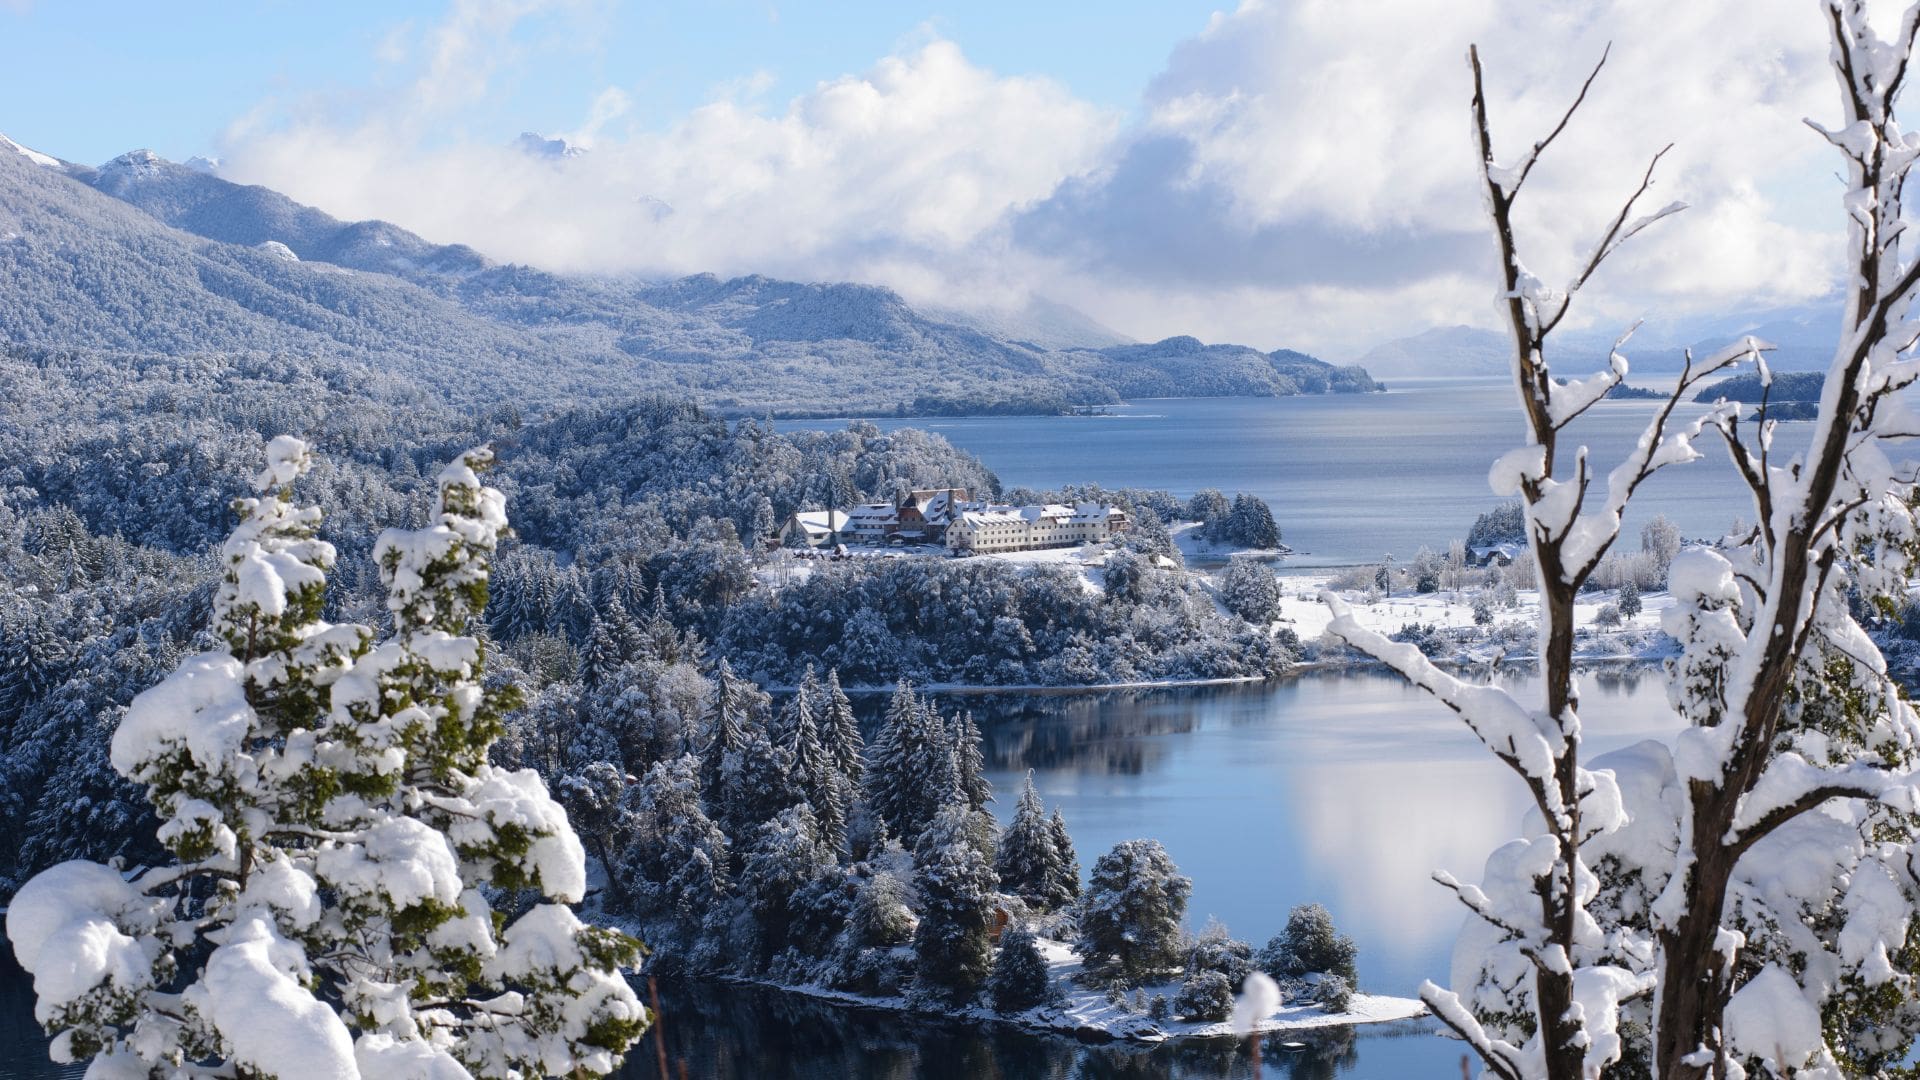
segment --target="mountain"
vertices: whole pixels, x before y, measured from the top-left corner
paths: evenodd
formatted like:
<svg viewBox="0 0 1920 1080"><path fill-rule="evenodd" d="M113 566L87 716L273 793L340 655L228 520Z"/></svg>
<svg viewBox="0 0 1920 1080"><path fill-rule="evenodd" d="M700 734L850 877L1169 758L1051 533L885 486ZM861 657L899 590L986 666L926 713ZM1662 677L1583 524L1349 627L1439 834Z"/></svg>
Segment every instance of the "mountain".
<svg viewBox="0 0 1920 1080"><path fill-rule="evenodd" d="M1175 338L1152 345L1094 344L1091 322L1063 307L1029 309L1059 332L1040 342L916 310L891 290L868 285L700 275L662 282L566 275L491 261L463 244L437 244L385 221L343 222L264 187L235 184L207 171L136 150L94 169L8 144L0 148L0 337L17 344L138 354L255 353L341 357L365 364L370 377L468 402L500 397L530 407L588 396L672 393L735 412L818 413L1052 411L1134 395L1284 394L1372 389L1366 374L1305 357Z"/></svg>
<svg viewBox="0 0 1920 1080"><path fill-rule="evenodd" d="M200 168L168 162L148 150L136 150L92 170L70 165L66 171L102 192L140 208L160 221L208 239L252 247L271 242L282 244L303 260L398 276L417 281L478 271L491 264L466 245L434 245L399 227L380 221L345 223L266 188L232 183Z"/></svg>
<svg viewBox="0 0 1920 1080"><path fill-rule="evenodd" d="M535 157L558 160L582 156L588 152L583 148L573 145L563 138L551 138L529 131L519 134L513 145L522 152Z"/></svg>
<svg viewBox="0 0 1920 1080"><path fill-rule="evenodd" d="M1490 376L1508 374L1512 360L1512 342L1506 334L1459 325L1451 327L1436 327L1411 336L1388 341L1376 346L1361 356L1358 363L1375 376L1389 378L1437 376Z"/></svg>
<svg viewBox="0 0 1920 1080"><path fill-rule="evenodd" d="M1833 356L1841 314L1838 300L1678 319L1650 319L1637 330L1623 351L1635 373L1678 373L1683 367L1687 348L1697 355L1714 352L1749 335L1774 345L1768 364L1780 371L1824 370ZM1361 356L1358 363L1379 377L1507 375L1511 361L1510 341L1505 333L1454 325L1382 343ZM1603 365L1620 329L1592 327L1555 334L1556 349L1550 358L1557 373L1578 374Z"/></svg>
<svg viewBox="0 0 1920 1080"><path fill-rule="evenodd" d="M921 310L930 317L956 325L968 327L998 338L1049 349L1093 349L1133 343L1131 339L1101 324L1074 308L1034 297L1020 308L1003 308L969 311L956 308L923 306Z"/></svg>

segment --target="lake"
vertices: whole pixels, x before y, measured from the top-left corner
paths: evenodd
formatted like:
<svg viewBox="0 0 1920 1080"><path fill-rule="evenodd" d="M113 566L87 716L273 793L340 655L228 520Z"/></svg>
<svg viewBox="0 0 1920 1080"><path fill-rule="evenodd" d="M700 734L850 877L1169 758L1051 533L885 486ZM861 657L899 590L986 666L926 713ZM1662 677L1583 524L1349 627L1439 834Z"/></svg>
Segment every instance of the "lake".
<svg viewBox="0 0 1920 1080"><path fill-rule="evenodd" d="M1497 502L1485 478L1494 459L1523 442L1521 415L1510 380L1483 378L1396 380L1384 394L1142 400L1114 408L1111 416L878 419L880 428L914 427L934 431L981 458L1008 487L1054 488L1073 483L1169 490L1184 498L1205 487L1255 494L1270 503L1287 543L1300 553L1286 565L1304 567L1377 561L1388 552L1403 561L1424 545L1443 552L1451 539L1464 538L1476 514ZM1638 550L1638 527L1656 514L1666 514L1689 537L1718 537L1738 517L1756 516L1717 436L1707 432L1698 442L1706 460L1664 470L1641 487L1626 521L1626 549ZM1630 451L1658 402L1608 400L1596 405L1563 435L1563 476L1574 444L1590 445L1598 492L1604 492L1604 475ZM1787 423L1780 426L1775 452L1798 450L1810 436L1810 423ZM842 428L846 421L788 421L775 424L782 430ZM1670 377L1632 381L1656 390L1673 385ZM1686 404L1675 415L1691 420L1707 407Z"/></svg>
<svg viewBox="0 0 1920 1080"><path fill-rule="evenodd" d="M1084 867L1121 839L1158 838L1193 882L1190 926L1217 917L1256 946L1281 928L1292 905L1320 901L1359 943L1362 989L1410 996L1422 978L1444 977L1460 911L1428 875L1441 867L1475 880L1490 849L1512 835L1524 801L1520 787L1451 717L1392 675L1365 671L1311 674L1273 684L1079 695L1035 694L967 698L983 728L999 814L1010 815L1021 780L1030 769L1046 801L1063 809ZM1484 481L1489 462L1521 439L1512 389L1503 379L1402 381L1381 395L1138 401L1106 417L1014 417L875 421L883 427L923 426L980 455L1008 486L1050 487L1073 482L1169 489L1183 497L1202 487L1251 492L1270 502L1301 567L1404 557L1464 535L1478 510L1495 502ZM736 986L665 986L667 1049L698 1077L1062 1077L1224 1078L1248 1075L1244 1045L1215 1042L1181 1047L1085 1046L1069 1039L834 1008L788 995ZM1270 1054L1269 1077L1457 1077L1461 1047L1422 1022L1328 1034L1297 1054ZM1664 512L1689 536L1716 535L1749 509L1716 439L1701 440L1708 460L1664 472L1644 486L1627 529ZM1588 674L1581 700L1592 754L1670 733L1674 725L1657 672ZM56 1076L31 1021L31 995L9 956L0 962L0 1079ZM1574 427L1573 438L1591 445L1602 473L1632 446L1654 403L1604 401ZM650 1040L623 1073L632 1080L658 1075ZM1781 447L1807 437L1802 424L1782 426ZM1534 676L1503 672L1499 678L1526 692ZM842 427L836 422L787 422L782 429Z"/></svg>
<svg viewBox="0 0 1920 1080"><path fill-rule="evenodd" d="M1194 884L1188 922L1196 930L1212 915L1257 946L1280 929L1291 906L1317 900L1359 944L1362 989L1410 996L1422 978L1443 977L1460 910L1428 876L1439 867L1475 881L1490 849L1513 834L1524 799L1520 787L1446 712L1395 677L1378 671L1317 672L1270 684L1105 693L1006 695L960 699L982 724L998 814L1008 816L1028 769L1048 804L1062 807L1084 868L1119 840L1158 838ZM1247 1075L1243 1046L1229 1043L1157 1048L1084 1046L1069 1039L855 1012L741 987L669 986L665 1000L669 1049L700 1077L814 1076L845 1080L888 1077L1032 1076L1215 1078ZM1457 1077L1461 1046L1419 1024L1357 1030L1276 1062L1270 1077ZM1674 724L1658 672L1625 670L1584 675L1581 699L1591 754L1671 733ZM55 1076L32 1033L29 996L16 970L0 982L0 1078ZM623 1074L633 1080L657 1075L649 1042ZM1521 671L1497 676L1520 693L1534 692L1538 678Z"/></svg>

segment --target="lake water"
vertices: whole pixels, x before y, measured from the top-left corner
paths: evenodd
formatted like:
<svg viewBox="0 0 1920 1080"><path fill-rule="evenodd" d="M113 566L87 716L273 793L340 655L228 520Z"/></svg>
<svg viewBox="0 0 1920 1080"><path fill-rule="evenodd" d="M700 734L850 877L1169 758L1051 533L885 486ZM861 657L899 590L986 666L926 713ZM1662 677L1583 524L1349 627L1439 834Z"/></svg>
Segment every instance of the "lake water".
<svg viewBox="0 0 1920 1080"><path fill-rule="evenodd" d="M1292 905L1317 900L1359 944L1362 989L1410 996L1422 978L1443 977L1460 912L1428 875L1439 867L1476 879L1488 851L1512 834L1524 800L1519 786L1447 713L1383 672L1317 673L1269 685L971 699L1005 816L1028 769L1049 804L1062 806L1085 867L1117 841L1158 838L1194 883L1189 922L1196 929L1213 916L1256 945L1280 929ZM1408 380L1385 395L1141 401L1096 418L1036 417L878 421L882 427L923 426L980 455L1008 486L1049 487L1073 482L1169 489L1184 497L1205 486L1267 498L1303 567L1401 557L1464 535L1476 511L1495 502L1484 481L1489 462L1520 440L1512 390L1503 380ZM1182 1047L1086 1046L1067 1039L840 1009L748 987L665 986L667 1050L696 1077L1060 1077L1223 1078L1249 1075L1244 1044L1216 1042ZM1298 1054L1269 1054L1269 1077L1457 1077L1461 1048L1423 1022L1327 1034ZM1716 535L1749 509L1715 439L1701 440L1709 460L1664 472L1643 488L1627 528L1664 512L1690 536ZM1590 674L1581 696L1592 754L1670 733L1674 723L1656 673ZM46 1062L23 974L0 957L0 1079L64 1075ZM1592 445L1602 474L1632 446L1653 404L1603 402L1574 429L1573 439ZM631 1080L657 1075L651 1039L624 1071ZM1779 445L1805 439L1805 425L1785 425ZM1520 691L1532 690L1530 675L1501 674Z"/></svg>
<svg viewBox="0 0 1920 1080"><path fill-rule="evenodd" d="M1252 493L1269 501L1287 543L1301 554L1287 564L1304 567L1378 561L1386 552L1403 561L1424 545L1443 551L1450 540L1464 537L1477 513L1497 502L1485 480L1492 461L1524 440L1517 400L1509 380L1483 379L1396 380L1387 394L1145 400L1114 408L1112 416L875 419L883 429L911 426L934 431L981 458L1007 485L1048 489L1071 483L1170 490L1183 498L1204 487ZM1638 527L1656 514L1666 514L1689 537L1720 536L1736 518L1756 516L1717 436L1708 432L1697 442L1707 459L1661 472L1640 488L1626 523L1629 550L1638 548ZM1597 492L1604 492L1604 476L1633 447L1658 402L1602 401L1570 428L1563 451L1565 476L1575 444L1591 446ZM1775 450L1791 453L1810 439L1810 423L1782 424ZM792 421L776 424L783 430L841 428L846 421ZM1688 403L1675 414L1689 420L1706 408ZM1635 385L1670 386L1668 381L1634 379Z"/></svg>
<svg viewBox="0 0 1920 1080"><path fill-rule="evenodd" d="M1422 978L1443 978L1460 910L1428 876L1439 867L1476 880L1488 851L1512 834L1524 800L1519 785L1444 711L1394 676L1366 671L1315 673L1272 684L1077 695L1009 695L966 699L982 724L998 813L1008 815L1028 769L1048 803L1063 808L1084 867L1119 840L1158 838L1193 884L1189 922L1196 930L1212 915L1256 945L1278 931L1294 904L1320 901L1359 943L1361 987L1372 992L1411 995ZM1063 1038L857 1013L741 987L667 987L667 1044L694 1076L864 1078L1002 1076L1218 1078L1247 1075L1243 1046L1217 1043L1185 1048L1088 1047ZM1277 1063L1270 1077L1457 1077L1460 1045L1417 1025L1363 1029ZM1581 696L1591 754L1669 734L1674 725L1657 672L1588 674ZM30 1023L30 998L16 969L0 976L0 1077L51 1076ZM624 1073L633 1080L657 1075L650 1042ZM1535 676L1506 672L1500 680L1521 693L1535 692Z"/></svg>

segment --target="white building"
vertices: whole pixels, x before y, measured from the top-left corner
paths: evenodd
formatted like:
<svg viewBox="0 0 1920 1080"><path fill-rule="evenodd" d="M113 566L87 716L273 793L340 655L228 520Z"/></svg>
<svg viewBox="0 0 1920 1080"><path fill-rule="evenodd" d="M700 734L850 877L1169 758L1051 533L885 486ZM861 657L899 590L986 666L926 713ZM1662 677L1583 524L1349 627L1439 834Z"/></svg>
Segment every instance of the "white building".
<svg viewBox="0 0 1920 1080"><path fill-rule="evenodd" d="M800 511L790 516L778 533L781 546L792 546L803 544L808 547L829 547L846 542L853 538L848 513L839 510Z"/></svg>
<svg viewBox="0 0 1920 1080"><path fill-rule="evenodd" d="M1004 506L961 512L946 531L948 549L955 553L986 553L1043 549L1103 542L1126 530L1129 520L1121 509L1094 503L1084 503L1071 507L1059 504L1033 505L1022 507Z"/></svg>

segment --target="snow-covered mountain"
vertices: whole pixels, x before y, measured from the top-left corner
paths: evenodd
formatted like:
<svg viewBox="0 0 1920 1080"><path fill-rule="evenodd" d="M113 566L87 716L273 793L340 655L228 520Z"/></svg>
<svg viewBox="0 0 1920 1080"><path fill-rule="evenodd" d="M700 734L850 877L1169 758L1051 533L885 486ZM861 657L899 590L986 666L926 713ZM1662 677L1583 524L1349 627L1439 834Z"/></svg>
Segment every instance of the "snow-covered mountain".
<svg viewBox="0 0 1920 1080"><path fill-rule="evenodd" d="M575 145L560 137L548 137L535 132L528 131L520 134L514 142L515 148L531 156L556 160L561 160L581 156L587 153L587 149Z"/></svg>
<svg viewBox="0 0 1920 1080"><path fill-rule="evenodd" d="M594 394L674 393L732 410L757 412L1040 411L1160 394L1278 395L1373 389L1367 374L1283 350L1273 353L1175 338L1151 345L1101 343L1096 323L1060 306L1029 308L1053 333L1012 333L1012 327L919 311L889 289L868 285L700 275L661 282L563 275L524 266L497 265L467 246L436 244L386 221L344 222L263 187L234 184L214 174L137 150L93 169L16 148L0 157L0 335L25 345L170 353L225 352L344 355L364 360L382 372L460 398L508 394L527 405Z"/></svg>
<svg viewBox="0 0 1920 1080"><path fill-rule="evenodd" d="M1698 354L1715 351L1748 335L1775 345L1768 362L1781 371L1825 369L1836 344L1841 304L1831 301L1785 307L1751 309L1715 315L1647 320L1634 334L1623 351L1637 373L1672 373L1681 370L1686 348ZM1511 361L1511 343L1505 332L1462 326L1436 328L1380 344L1362 355L1358 362L1378 377L1506 375ZM1558 348L1552 359L1556 371L1570 375L1603 364L1619 330L1595 327L1561 332L1554 337Z"/></svg>
<svg viewBox="0 0 1920 1080"><path fill-rule="evenodd" d="M1449 327L1436 327L1411 336L1388 341L1374 347L1359 358L1358 363L1379 378L1500 375L1509 371L1511 343L1506 334L1460 325Z"/></svg>

